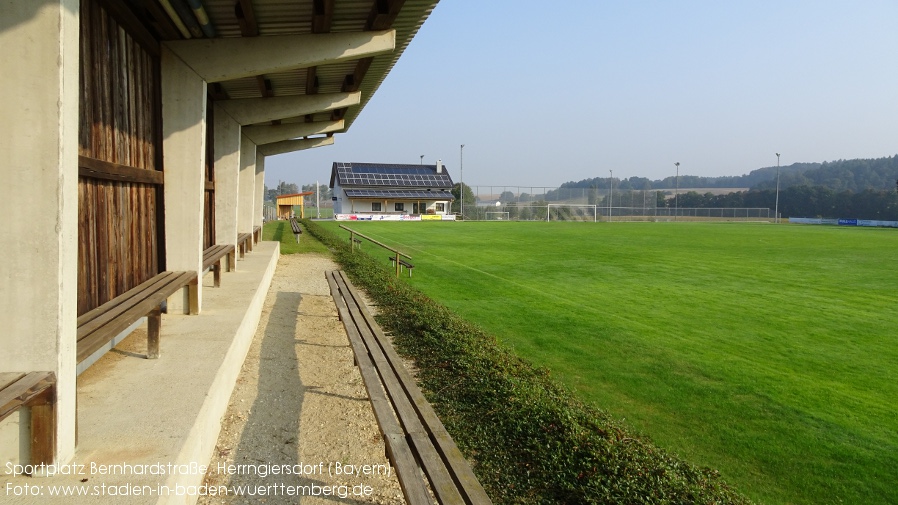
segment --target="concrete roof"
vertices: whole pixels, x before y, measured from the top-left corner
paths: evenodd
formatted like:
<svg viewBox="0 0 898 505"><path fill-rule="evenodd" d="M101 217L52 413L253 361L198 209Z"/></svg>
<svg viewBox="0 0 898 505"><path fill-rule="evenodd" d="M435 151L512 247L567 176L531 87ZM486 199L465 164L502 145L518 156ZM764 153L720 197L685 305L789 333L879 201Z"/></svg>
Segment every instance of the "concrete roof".
<svg viewBox="0 0 898 505"><path fill-rule="evenodd" d="M201 0L206 12L181 17L181 27L164 4L187 3L175 1L146 0L139 5L131 3L135 16L161 41L238 39L252 37L265 43L267 38L273 41L289 36L317 34L323 35L384 32L395 29L395 49L372 57L344 59L308 67L277 71L215 82L209 81L209 95L217 102L252 98L297 96L361 91L359 102L345 107L254 124L312 123L344 120L343 132L351 126L436 5L437 0ZM205 18L209 19L201 32L199 26Z"/></svg>

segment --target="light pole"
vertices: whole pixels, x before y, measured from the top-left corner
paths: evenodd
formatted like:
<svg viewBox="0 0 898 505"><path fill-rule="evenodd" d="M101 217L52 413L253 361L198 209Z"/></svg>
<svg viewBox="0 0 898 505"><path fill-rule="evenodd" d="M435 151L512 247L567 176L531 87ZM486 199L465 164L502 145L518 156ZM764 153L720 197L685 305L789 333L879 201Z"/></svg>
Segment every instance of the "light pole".
<svg viewBox="0 0 898 505"><path fill-rule="evenodd" d="M423 167L423 159L424 155L420 155L420 163Z"/></svg>
<svg viewBox="0 0 898 505"><path fill-rule="evenodd" d="M678 218L678 198L679 176L678 174L680 162L675 162L676 170L676 178L675 201L675 222Z"/></svg>
<svg viewBox="0 0 898 505"><path fill-rule="evenodd" d="M776 153L776 202L773 209L773 222L779 224L780 220L780 153Z"/></svg>
<svg viewBox="0 0 898 505"><path fill-rule="evenodd" d="M460 213L463 220L464 218L464 205L463 166L463 149L466 145L462 144L460 146L460 176L459 187L460 209Z"/></svg>
<svg viewBox="0 0 898 505"><path fill-rule="evenodd" d="M613 170L609 170L610 175L609 182L609 214L608 219L611 223L612 208L613 202Z"/></svg>

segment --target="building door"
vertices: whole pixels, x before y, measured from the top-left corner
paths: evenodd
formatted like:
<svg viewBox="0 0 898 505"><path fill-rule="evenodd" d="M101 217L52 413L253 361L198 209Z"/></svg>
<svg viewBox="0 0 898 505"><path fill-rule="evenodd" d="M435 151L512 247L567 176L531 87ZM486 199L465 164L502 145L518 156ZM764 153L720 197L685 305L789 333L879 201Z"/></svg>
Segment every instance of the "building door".
<svg viewBox="0 0 898 505"><path fill-rule="evenodd" d="M413 205L413 214L419 214L419 204L418 202L414 202Z"/></svg>

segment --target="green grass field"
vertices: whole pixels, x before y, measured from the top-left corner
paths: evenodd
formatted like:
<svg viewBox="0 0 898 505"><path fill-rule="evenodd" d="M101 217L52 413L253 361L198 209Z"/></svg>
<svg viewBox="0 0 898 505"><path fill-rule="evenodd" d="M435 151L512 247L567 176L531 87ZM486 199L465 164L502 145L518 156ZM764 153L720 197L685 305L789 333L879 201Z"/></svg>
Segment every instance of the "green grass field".
<svg viewBox="0 0 898 505"><path fill-rule="evenodd" d="M522 357L551 370L553 375L589 402L619 418L668 449L693 462L719 469L727 480L755 500L766 503L898 503L898 305L897 233L893 230L781 225L669 223L365 223L347 225L411 255L416 266L411 282L464 317L483 326ZM385 250L367 242L362 249L388 263ZM343 236L349 236L332 221L324 224Z"/></svg>

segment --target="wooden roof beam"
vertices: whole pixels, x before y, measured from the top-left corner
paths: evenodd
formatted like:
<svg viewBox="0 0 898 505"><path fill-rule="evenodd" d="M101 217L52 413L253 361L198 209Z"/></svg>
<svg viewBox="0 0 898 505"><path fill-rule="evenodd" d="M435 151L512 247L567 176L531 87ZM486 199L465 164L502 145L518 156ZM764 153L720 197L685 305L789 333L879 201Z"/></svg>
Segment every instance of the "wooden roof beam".
<svg viewBox="0 0 898 505"><path fill-rule="evenodd" d="M372 9L369 14L365 30L382 30L391 28L406 0L375 0Z"/></svg>
<svg viewBox="0 0 898 505"><path fill-rule="evenodd" d="M334 0L313 0L312 33L329 33L331 29L333 17Z"/></svg>
<svg viewBox="0 0 898 505"><path fill-rule="evenodd" d="M324 64L369 57L391 52L395 49L396 36L395 29L383 31L273 36L267 37L198 39L162 42L207 82L217 82L272 73L282 72Z"/></svg>
<svg viewBox="0 0 898 505"><path fill-rule="evenodd" d="M256 77L257 84L259 88L261 96L264 98L269 98L274 96L272 85L270 79L266 79L261 74Z"/></svg>
<svg viewBox="0 0 898 505"><path fill-rule="evenodd" d="M333 15L334 0L313 0L312 24L311 29L312 33L317 34L329 33L332 25ZM314 94L318 93L320 84L317 74L317 67L312 66L307 69L305 88L305 94ZM308 116L306 121L311 122Z"/></svg>
<svg viewBox="0 0 898 505"><path fill-rule="evenodd" d="M268 125L246 126L242 128L242 134L258 145L265 144L315 135L327 134L344 130L345 128L344 121L321 121L309 123L292 123L276 125Z"/></svg>
<svg viewBox="0 0 898 505"><path fill-rule="evenodd" d="M317 67L309 67L307 70L306 77L305 94L314 94L318 93L319 89L319 79L317 75Z"/></svg>
<svg viewBox="0 0 898 505"><path fill-rule="evenodd" d="M237 122L243 126L263 123L275 120L302 116L320 112L324 112L359 104L361 95L359 91L350 93L332 93L264 98L235 99L216 102L219 106Z"/></svg>
<svg viewBox="0 0 898 505"><path fill-rule="evenodd" d="M235 16L237 19L243 37L255 37L259 35L258 25L255 17L253 5L251 0L238 0L235 4Z"/></svg>
<svg viewBox="0 0 898 505"><path fill-rule="evenodd" d="M373 58L362 58L357 63L353 73L345 76L341 91L347 92L356 91L359 89L363 80L373 61Z"/></svg>

